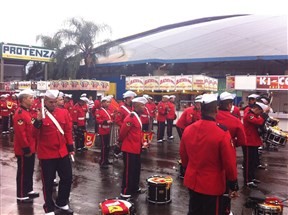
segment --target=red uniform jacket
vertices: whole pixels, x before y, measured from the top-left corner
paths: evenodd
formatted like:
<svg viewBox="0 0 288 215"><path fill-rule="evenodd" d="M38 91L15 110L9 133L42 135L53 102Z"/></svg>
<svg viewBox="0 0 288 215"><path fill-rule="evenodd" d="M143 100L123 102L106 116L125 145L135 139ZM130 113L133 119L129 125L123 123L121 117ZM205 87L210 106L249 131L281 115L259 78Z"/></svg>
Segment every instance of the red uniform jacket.
<svg viewBox="0 0 288 215"><path fill-rule="evenodd" d="M158 112L157 119L158 122L165 122L166 120L166 114L167 116L169 105L168 107L168 102L164 102L160 101L157 108Z"/></svg>
<svg viewBox="0 0 288 215"><path fill-rule="evenodd" d="M8 107L7 106L7 100L1 100L0 103L0 115L3 116L9 116L10 115L10 111Z"/></svg>
<svg viewBox="0 0 288 215"><path fill-rule="evenodd" d="M150 115L150 117L155 118L157 109L157 107L154 102L150 103L146 103L146 105L144 105L148 108Z"/></svg>
<svg viewBox="0 0 288 215"><path fill-rule="evenodd" d="M238 118L233 115L228 111L222 110L218 110L217 116L216 117L216 121L221 124L227 127L229 131L235 146L245 146L246 144L246 137L244 129L242 122Z"/></svg>
<svg viewBox="0 0 288 215"><path fill-rule="evenodd" d="M14 125L14 149L15 155L21 156L25 154L34 153L35 153L36 147L36 134L35 129L33 125L33 123L35 119L31 117L31 112L27 109L23 107L19 107L16 111L14 115L13 122L14 122L13 127Z"/></svg>
<svg viewBox="0 0 288 215"><path fill-rule="evenodd" d="M88 112L88 108L87 104L82 105L84 106L79 105L79 103L76 103L73 108L73 114L72 119L73 123L76 123L78 127L79 126L86 126L86 113Z"/></svg>
<svg viewBox="0 0 288 215"><path fill-rule="evenodd" d="M127 116L131 113L132 109L132 107L125 105L121 105L118 111L115 116L115 123L120 127L122 126L123 122L123 121L126 117Z"/></svg>
<svg viewBox="0 0 288 215"><path fill-rule="evenodd" d="M260 116L253 113L251 109L249 109L245 114L243 118L244 129L246 134L247 141L246 146L260 146L262 145L262 141L259 135L258 130L259 127L264 124L265 120Z"/></svg>
<svg viewBox="0 0 288 215"><path fill-rule="evenodd" d="M73 116L74 110L73 109L74 103L73 105L73 100L70 100L64 104L64 108L67 109L70 115L70 116L72 119L73 121Z"/></svg>
<svg viewBox="0 0 288 215"><path fill-rule="evenodd" d="M67 110L59 108L55 108L55 110L51 113L59 123L64 132L64 135L62 135L50 118L46 115L45 119L42 119L42 124L39 129L37 153L39 159L48 159L61 158L67 156L69 152L73 151L72 125L70 116Z"/></svg>
<svg viewBox="0 0 288 215"><path fill-rule="evenodd" d="M141 115L140 117L142 124L148 124L150 119L150 115L149 111L147 107L146 108L145 106L144 111Z"/></svg>
<svg viewBox="0 0 288 215"><path fill-rule="evenodd" d="M34 101L30 109L31 109L31 113L33 117L36 117L37 115L37 110L40 110L42 106L41 104L41 100L39 98L35 98L37 99L34 99Z"/></svg>
<svg viewBox="0 0 288 215"><path fill-rule="evenodd" d="M232 108L231 113L238 118L241 119L241 115L240 110L238 107L233 105Z"/></svg>
<svg viewBox="0 0 288 215"><path fill-rule="evenodd" d="M181 140L180 149L180 153L182 164L186 169L184 180L184 185L190 189L196 192L208 195L221 195L225 192L226 184L226 179L235 183L237 180L236 153L231 138L230 133L217 123L211 118L205 117L189 126L185 129ZM234 189L230 185L230 189Z"/></svg>
<svg viewBox="0 0 288 215"><path fill-rule="evenodd" d="M169 101L168 104L168 109L166 117L166 119L174 119L172 120L176 119L176 114L175 110L176 112L175 105L174 103Z"/></svg>
<svg viewBox="0 0 288 215"><path fill-rule="evenodd" d="M108 120L112 120L111 111L110 113L109 109L99 108L101 109L96 110L95 117L96 115L96 120L98 124L99 129L98 131L99 135L106 135L110 133L110 124L107 123Z"/></svg>
<svg viewBox="0 0 288 215"><path fill-rule="evenodd" d="M123 143L121 149L122 151L134 154L140 154L142 145L142 131L141 120L139 123L140 118L140 116L138 121L138 119L135 112L132 112L125 118L123 123L120 129L119 137L119 141Z"/></svg>
<svg viewBox="0 0 288 215"><path fill-rule="evenodd" d="M180 117L177 121L176 126L182 129L184 129L189 125L201 119L201 111L197 110L196 110L194 106L192 106L185 109Z"/></svg>
<svg viewBox="0 0 288 215"><path fill-rule="evenodd" d="M96 111L97 110L101 108L101 101L99 100L95 100L94 103L94 105L92 109L92 114L95 115Z"/></svg>

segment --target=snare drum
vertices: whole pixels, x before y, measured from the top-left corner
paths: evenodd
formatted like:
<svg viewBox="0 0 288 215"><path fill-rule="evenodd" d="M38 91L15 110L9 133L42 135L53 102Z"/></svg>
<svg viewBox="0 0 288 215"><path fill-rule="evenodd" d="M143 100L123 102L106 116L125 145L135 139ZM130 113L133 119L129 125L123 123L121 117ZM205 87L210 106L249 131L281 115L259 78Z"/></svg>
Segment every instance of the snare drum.
<svg viewBox="0 0 288 215"><path fill-rule="evenodd" d="M286 133L276 129L270 128L268 132L267 138L267 142L273 145L281 146L285 146L287 138L287 134Z"/></svg>
<svg viewBox="0 0 288 215"><path fill-rule="evenodd" d="M147 200L152 203L159 204L165 204L171 202L170 193L171 187L173 180L170 176L165 177L161 176L157 176L155 175L153 176L148 178L147 181L148 185Z"/></svg>
<svg viewBox="0 0 288 215"><path fill-rule="evenodd" d="M275 205L264 203L260 204L258 204L255 209L255 215L282 215L283 213L280 205Z"/></svg>
<svg viewBox="0 0 288 215"><path fill-rule="evenodd" d="M258 203L255 209L255 215L282 215L283 213L283 205L281 201L281 200L276 197L267 197L264 203Z"/></svg>
<svg viewBox="0 0 288 215"><path fill-rule="evenodd" d="M181 160L178 160L179 170L179 178L183 179L185 174L185 169L182 165L182 164Z"/></svg>
<svg viewBox="0 0 288 215"><path fill-rule="evenodd" d="M117 199L107 199L103 201L103 202L99 204L99 215L136 215L134 206L131 202L123 200L122 200L115 198Z"/></svg>

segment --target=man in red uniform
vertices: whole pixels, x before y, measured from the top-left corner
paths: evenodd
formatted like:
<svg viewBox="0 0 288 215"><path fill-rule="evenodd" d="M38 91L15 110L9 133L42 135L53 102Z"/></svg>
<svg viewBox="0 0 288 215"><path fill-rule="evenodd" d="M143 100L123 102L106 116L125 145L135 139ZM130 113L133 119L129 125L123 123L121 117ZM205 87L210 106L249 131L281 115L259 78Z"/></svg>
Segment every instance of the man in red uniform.
<svg viewBox="0 0 288 215"><path fill-rule="evenodd" d="M233 105L233 100L235 97L235 95L227 92L223 92L222 94L221 92L219 99L220 99L217 116L216 117L216 121L221 124L225 126L226 126L230 133L233 142L235 147L238 146L242 146L246 145L246 137L243 125L239 118L238 118L231 113L231 109ZM231 210L231 200L228 196L223 196L223 206L225 214L225 215L229 215ZM226 192L228 195L229 188L227 188Z"/></svg>
<svg viewBox="0 0 288 215"><path fill-rule="evenodd" d="M126 91L123 95L124 102L123 103L118 110L115 116L115 122L119 127L119 132L120 130L122 125L125 118L131 113L132 109L132 100L137 94L132 91ZM115 147L114 151L114 155L117 159L118 158L120 154L121 156L121 152L119 147ZM121 146L121 143L120 144Z"/></svg>
<svg viewBox="0 0 288 215"><path fill-rule="evenodd" d="M157 107L158 112L157 119L158 128L157 131L157 141L158 143L162 143L163 141L165 130L165 126L166 116L168 112L169 107L168 104L169 97L168 95L164 95L162 98L162 101L160 101Z"/></svg>
<svg viewBox="0 0 288 215"><path fill-rule="evenodd" d="M254 188L258 186L254 183L259 183L259 180L255 179L255 171L257 166L258 160L257 162L258 154L258 147L262 146L262 141L260 137L258 132L258 128L262 126L265 122L268 117L267 112L269 112L268 106L260 102L256 102L253 107L248 110L244 115L243 120L244 127L247 139L247 143L245 144L243 152L244 152L244 184L249 187Z"/></svg>
<svg viewBox="0 0 288 215"><path fill-rule="evenodd" d="M32 203L34 198L39 197L39 193L33 192L33 177L35 161L36 139L36 135L35 130L33 124L35 120L31 115L30 108L33 103L34 97L34 92L31 90L23 90L19 95L20 107L15 111L14 120L14 150L17 160L17 176L16 180L17 184L17 202L22 203Z"/></svg>
<svg viewBox="0 0 288 215"><path fill-rule="evenodd" d="M189 125L201 119L201 109L202 95L200 95L196 97L194 101L194 106L189 107L184 110L182 114L178 120L176 124L176 128L179 136L181 140L184 129Z"/></svg>
<svg viewBox="0 0 288 215"><path fill-rule="evenodd" d="M171 95L170 97L169 95L168 107L167 116L166 114L167 130L167 139L174 139L174 136L172 135L173 123L177 116L176 116L175 99L176 98L175 95Z"/></svg>
<svg viewBox="0 0 288 215"><path fill-rule="evenodd" d="M72 119L73 114L74 110L73 112L73 106L74 106L72 98L72 94L64 94L64 108L67 109Z"/></svg>
<svg viewBox="0 0 288 215"><path fill-rule="evenodd" d="M80 97L79 102L74 105L73 110L73 115L72 119L74 119L73 122L75 128L76 126L75 133L75 146L78 152L80 152L86 150L86 149L84 146L84 133L86 130L86 113L88 112L88 108L87 104L88 102L88 98L84 97Z"/></svg>
<svg viewBox="0 0 288 215"><path fill-rule="evenodd" d="M256 101L259 96L258 94L251 94L247 97L248 99L248 105L243 108L244 112L244 116L245 114L245 113L249 111L249 109L253 107L253 106L256 102Z"/></svg>
<svg viewBox="0 0 288 215"><path fill-rule="evenodd" d="M185 129L181 140L180 149L180 154L183 166L186 167L186 171L184 179L184 184L189 190L190 199L189 204L189 215L203 214L208 215L223 214L221 203L221 197L224 193L226 188L226 178L228 181L231 199L237 195L238 186L237 179L236 156L235 150L229 132L226 128L215 121L215 119L217 112L217 94L204 94L202 98L201 112L202 118Z"/></svg>
<svg viewBox="0 0 288 215"><path fill-rule="evenodd" d="M123 124L120 129L119 139L122 143L123 141L121 149L123 153L124 169L123 173L122 184L121 197L126 199L131 197L134 193L141 192L141 188L139 187L141 166L141 161L140 156L142 145L142 124L140 118L141 113L144 111L145 105L147 103L147 99L143 97L138 97L132 100L134 109L134 111L132 112L124 119Z"/></svg>
<svg viewBox="0 0 288 215"><path fill-rule="evenodd" d="M145 131L149 131L149 127L151 127L150 124L150 114L149 110L146 106L149 103L147 102L146 104L143 112L140 117L142 124L142 130ZM148 100L149 96L147 95L143 95L143 97L147 99L148 102Z"/></svg>
<svg viewBox="0 0 288 215"><path fill-rule="evenodd" d="M109 151L110 145L109 147L110 141L110 136L111 124L113 123L111 114L108 108L110 101L110 97L103 97L101 100L101 105L100 109L96 110L96 121L98 125L99 126L98 131L101 141L101 158L99 164L100 164L100 168L104 169L108 169L108 165L112 164L108 159L109 155Z"/></svg>
<svg viewBox="0 0 288 215"><path fill-rule="evenodd" d="M8 95L6 94L2 94L0 97L0 113L2 117L2 134L4 135L9 133L9 119L10 113L9 109L7 105L7 101Z"/></svg>
<svg viewBox="0 0 288 215"><path fill-rule="evenodd" d="M101 100L102 94L97 94L97 97L94 102L94 105L91 111L93 116L95 116L96 111L100 109L101 107ZM95 134L99 133L98 132L98 129L99 127L97 123L97 120L95 120L95 127L94 131L95 129Z"/></svg>
<svg viewBox="0 0 288 215"><path fill-rule="evenodd" d="M153 122L156 116L157 108L157 107L151 96L147 95L143 95L143 97L145 97L148 101L145 106L147 107L149 114L150 118L149 116L149 129L147 130L152 131L153 131Z"/></svg>
<svg viewBox="0 0 288 215"><path fill-rule="evenodd" d="M57 108L57 101L56 101L59 91L57 90L47 90L45 94L44 105L45 103L45 118L39 113L36 122L35 120L34 126L39 129L37 154L40 161L43 190L43 194L45 203L43 207L46 215L55 215L54 211L55 207L61 210L62 213L73 215L73 210L68 206L72 180L72 168L69 156L69 154L74 154L72 131L72 125L70 117L66 109ZM55 204L52 197L53 191L53 182L56 172L60 178L58 193Z"/></svg>

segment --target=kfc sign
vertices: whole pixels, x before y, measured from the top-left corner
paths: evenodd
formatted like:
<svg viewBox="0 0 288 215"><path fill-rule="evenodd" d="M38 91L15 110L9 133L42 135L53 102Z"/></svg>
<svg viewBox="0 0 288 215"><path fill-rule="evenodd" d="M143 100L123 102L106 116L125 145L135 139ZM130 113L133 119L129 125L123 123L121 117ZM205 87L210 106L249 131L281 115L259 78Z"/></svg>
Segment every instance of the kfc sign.
<svg viewBox="0 0 288 215"><path fill-rule="evenodd" d="M256 81L257 81L256 85L257 89L277 90L282 89L288 89L288 76L257 76Z"/></svg>

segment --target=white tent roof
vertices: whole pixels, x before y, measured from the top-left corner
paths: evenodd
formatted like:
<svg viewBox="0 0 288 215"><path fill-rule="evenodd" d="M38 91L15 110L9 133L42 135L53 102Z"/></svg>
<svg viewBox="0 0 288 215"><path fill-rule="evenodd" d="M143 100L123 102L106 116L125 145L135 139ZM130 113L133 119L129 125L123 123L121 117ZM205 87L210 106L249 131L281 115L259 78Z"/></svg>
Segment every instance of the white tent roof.
<svg viewBox="0 0 288 215"><path fill-rule="evenodd" d="M280 59L288 59L287 30L287 25L288 17L285 15L266 16L260 15L249 15L245 16L240 16L213 21L176 28L157 33L137 39L135 39L119 44L125 51L125 56L114 48L109 57L99 59L99 64L117 64L159 62L167 63L200 62L232 61L247 60L254 60L261 59L265 60Z"/></svg>

